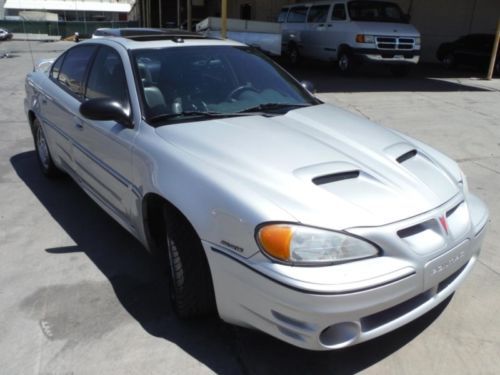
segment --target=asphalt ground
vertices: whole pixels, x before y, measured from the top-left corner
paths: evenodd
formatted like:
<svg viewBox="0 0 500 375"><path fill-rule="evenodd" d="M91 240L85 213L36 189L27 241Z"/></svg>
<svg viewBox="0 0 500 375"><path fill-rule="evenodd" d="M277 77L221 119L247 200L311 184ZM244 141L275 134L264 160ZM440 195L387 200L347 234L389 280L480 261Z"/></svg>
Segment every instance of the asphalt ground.
<svg viewBox="0 0 500 375"><path fill-rule="evenodd" d="M23 109L24 77L32 68L32 59L55 56L73 43L66 42L46 43L13 41L0 44L0 48L11 56L0 61L0 374L340 374L361 372L371 374L500 374L500 254L498 250L500 210L498 195L500 187L500 80L482 81L474 71L447 72L432 66L421 66L409 78L395 79L382 69L368 69L351 78L342 78L328 64L314 64L292 69L294 76L314 82L320 98L417 138L437 148L457 160L468 176L470 189L486 201L490 209L491 221L480 258L470 276L452 298L411 324L370 342L334 352L309 352L288 345L259 332L227 325L215 318L189 322L180 322L171 312L163 268L143 250L140 244L101 210L68 178L52 181L42 176L36 163L33 143Z"/></svg>

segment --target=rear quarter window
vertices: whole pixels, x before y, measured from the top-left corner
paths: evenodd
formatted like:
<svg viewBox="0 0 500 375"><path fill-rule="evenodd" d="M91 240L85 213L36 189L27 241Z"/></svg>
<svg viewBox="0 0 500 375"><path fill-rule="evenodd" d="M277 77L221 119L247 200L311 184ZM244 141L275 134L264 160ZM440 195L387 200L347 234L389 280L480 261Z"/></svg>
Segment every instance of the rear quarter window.
<svg viewBox="0 0 500 375"><path fill-rule="evenodd" d="M296 6L298 7L294 7L290 8L290 10L288 14L287 21L289 23L301 23L306 22L307 9L309 9L305 6Z"/></svg>

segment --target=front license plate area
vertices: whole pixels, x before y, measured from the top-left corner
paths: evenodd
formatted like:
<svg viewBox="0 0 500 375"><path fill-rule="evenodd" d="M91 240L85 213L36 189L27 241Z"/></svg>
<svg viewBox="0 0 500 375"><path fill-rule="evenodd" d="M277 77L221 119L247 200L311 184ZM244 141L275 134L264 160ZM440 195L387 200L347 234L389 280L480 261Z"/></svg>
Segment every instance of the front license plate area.
<svg viewBox="0 0 500 375"><path fill-rule="evenodd" d="M471 257L470 241L466 240L456 247L432 260L426 264L424 272L425 276L424 281L425 290L431 288L452 274L469 261Z"/></svg>

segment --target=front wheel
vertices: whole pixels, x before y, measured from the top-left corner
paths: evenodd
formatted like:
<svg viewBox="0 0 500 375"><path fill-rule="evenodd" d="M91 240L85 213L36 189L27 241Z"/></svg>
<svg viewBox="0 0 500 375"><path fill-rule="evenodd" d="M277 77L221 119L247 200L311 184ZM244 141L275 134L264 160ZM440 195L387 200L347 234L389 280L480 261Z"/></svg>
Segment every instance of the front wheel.
<svg viewBox="0 0 500 375"><path fill-rule="evenodd" d="M44 131L38 119L33 120L33 133L34 139L37 158L41 170L44 175L51 178L59 176L61 173L59 169L55 165L52 158Z"/></svg>
<svg viewBox="0 0 500 375"><path fill-rule="evenodd" d="M351 74L355 71L356 67L356 64L353 57L351 53L347 51L343 51L339 53L337 65L340 71L343 75L347 75Z"/></svg>
<svg viewBox="0 0 500 375"><path fill-rule="evenodd" d="M293 44L288 47L287 52L288 60L291 65L295 66L299 65L301 61L301 57L297 46L294 44Z"/></svg>
<svg viewBox="0 0 500 375"><path fill-rule="evenodd" d="M174 311L179 318L183 319L212 314L216 311L216 306L210 269L200 240L192 227L180 214L171 212L168 208L165 208L166 225L165 238L169 275L169 295Z"/></svg>

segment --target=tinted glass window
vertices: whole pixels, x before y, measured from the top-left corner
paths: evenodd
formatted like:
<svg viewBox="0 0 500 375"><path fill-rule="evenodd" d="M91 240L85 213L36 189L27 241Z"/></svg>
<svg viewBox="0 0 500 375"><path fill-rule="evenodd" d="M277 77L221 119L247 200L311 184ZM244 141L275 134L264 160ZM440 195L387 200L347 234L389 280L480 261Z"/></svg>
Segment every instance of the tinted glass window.
<svg viewBox="0 0 500 375"><path fill-rule="evenodd" d="M87 99L102 98L110 98L120 102L123 106L128 106L128 93L124 68L120 56L112 48L103 46L99 49L91 69L89 76L85 95Z"/></svg>
<svg viewBox="0 0 500 375"><path fill-rule="evenodd" d="M51 77L56 80L58 79L59 74L62 63L64 59L64 56L60 56L55 62L52 67L51 73Z"/></svg>
<svg viewBox="0 0 500 375"><path fill-rule="evenodd" d="M334 20L345 20L346 18L346 14L345 5L343 4L335 4L333 10L331 19Z"/></svg>
<svg viewBox="0 0 500 375"><path fill-rule="evenodd" d="M288 14L287 21L289 23L301 23L306 21L307 7L303 6L298 6L300 7L295 7L291 8Z"/></svg>
<svg viewBox="0 0 500 375"><path fill-rule="evenodd" d="M67 52L58 77L60 84L68 89L76 95L83 95L83 81L87 67L96 48L97 47L89 45L73 48Z"/></svg>
<svg viewBox="0 0 500 375"><path fill-rule="evenodd" d="M311 23L317 23L326 22L328 13L330 5L321 5L319 6L312 6L308 14L307 20Z"/></svg>
<svg viewBox="0 0 500 375"><path fill-rule="evenodd" d="M286 17L288 13L288 8L282 8L278 16L277 21L278 23L282 23L286 21Z"/></svg>
<svg viewBox="0 0 500 375"><path fill-rule="evenodd" d="M351 1L348 5L349 13L351 20L356 21L379 22L389 22L402 23L406 22L402 12L398 5L394 3L365 0L358 1Z"/></svg>

